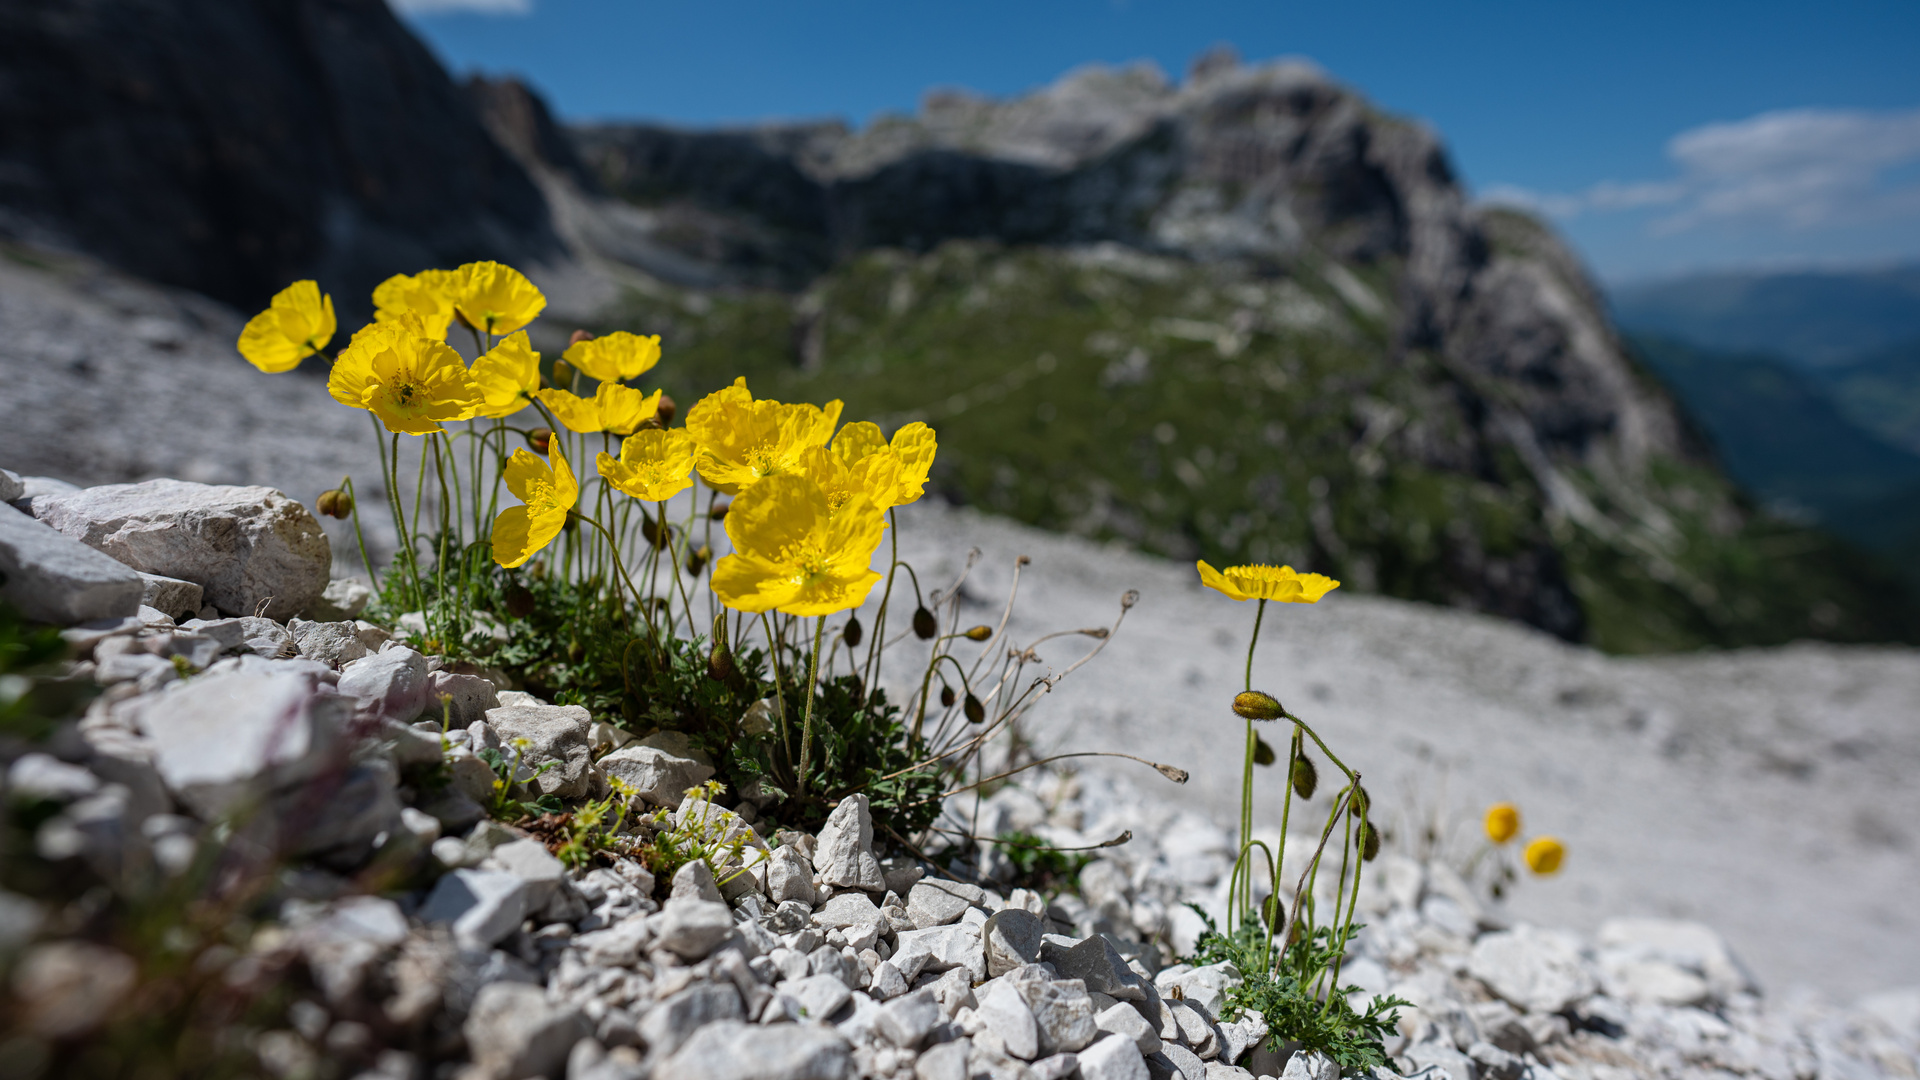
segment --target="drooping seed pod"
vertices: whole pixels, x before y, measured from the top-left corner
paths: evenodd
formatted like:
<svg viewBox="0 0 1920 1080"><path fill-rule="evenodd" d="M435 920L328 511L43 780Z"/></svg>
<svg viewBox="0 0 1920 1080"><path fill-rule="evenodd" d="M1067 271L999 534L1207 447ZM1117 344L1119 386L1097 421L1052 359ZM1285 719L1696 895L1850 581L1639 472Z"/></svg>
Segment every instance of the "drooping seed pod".
<svg viewBox="0 0 1920 1080"><path fill-rule="evenodd" d="M938 629L937 620L932 611L921 605L913 614L911 623L913 631L920 640L931 640L937 635Z"/></svg>
<svg viewBox="0 0 1920 1080"><path fill-rule="evenodd" d="M978 724L984 722L986 713L983 703L970 692L965 699L963 710L968 722L972 724Z"/></svg>
<svg viewBox="0 0 1920 1080"><path fill-rule="evenodd" d="M843 640L850 649L857 648L863 639L863 628L858 617L850 617L842 633Z"/></svg>
<svg viewBox="0 0 1920 1080"><path fill-rule="evenodd" d="M569 340L569 346L594 339L595 335L589 331L582 329L576 329L571 334Z"/></svg>
<svg viewBox="0 0 1920 1080"><path fill-rule="evenodd" d="M985 642L993 636L992 628L984 624L975 626L965 631L964 635L968 640L976 642Z"/></svg>
<svg viewBox="0 0 1920 1080"><path fill-rule="evenodd" d="M711 547L703 544L690 553L687 559L686 568L690 576L698 577L712 557Z"/></svg>
<svg viewBox="0 0 1920 1080"><path fill-rule="evenodd" d="M1274 750L1265 740L1256 736L1253 758L1255 765L1270 766L1276 762L1276 756Z"/></svg>
<svg viewBox="0 0 1920 1080"><path fill-rule="evenodd" d="M957 699L956 691L949 685L943 683L940 695L940 700L942 707L949 708L954 704Z"/></svg>
<svg viewBox="0 0 1920 1080"><path fill-rule="evenodd" d="M1303 800L1311 800L1317 787L1318 778L1317 769L1311 760L1303 754L1294 760L1291 772L1291 781L1294 792Z"/></svg>
<svg viewBox="0 0 1920 1080"><path fill-rule="evenodd" d="M531 615L536 607L536 598L532 592L517 582L509 585L505 591L504 607L510 617L524 619Z"/></svg>
<svg viewBox="0 0 1920 1080"><path fill-rule="evenodd" d="M1362 826L1361 846L1363 861L1370 862L1374 861L1380 852L1381 842L1381 836L1378 828L1370 822Z"/></svg>
<svg viewBox="0 0 1920 1080"><path fill-rule="evenodd" d="M556 359L552 366L552 380L554 385L563 389L571 386L574 378L574 369L568 362L562 359Z"/></svg>
<svg viewBox="0 0 1920 1080"><path fill-rule="evenodd" d="M1245 691L1235 696L1232 707L1234 712L1238 715L1251 720L1269 721L1279 719L1285 714L1285 710L1277 699L1261 691Z"/></svg>
<svg viewBox="0 0 1920 1080"><path fill-rule="evenodd" d="M554 433L551 429L544 427L536 427L529 432L527 437L529 445L535 452L544 456L549 454L550 444Z"/></svg>
<svg viewBox="0 0 1920 1080"><path fill-rule="evenodd" d="M730 502L721 502L714 504L710 509L709 514L710 520L719 521L725 518L730 508Z"/></svg>
<svg viewBox="0 0 1920 1080"><path fill-rule="evenodd" d="M663 426L671 424L677 412L677 404L671 396L662 393L656 407L656 416Z"/></svg>

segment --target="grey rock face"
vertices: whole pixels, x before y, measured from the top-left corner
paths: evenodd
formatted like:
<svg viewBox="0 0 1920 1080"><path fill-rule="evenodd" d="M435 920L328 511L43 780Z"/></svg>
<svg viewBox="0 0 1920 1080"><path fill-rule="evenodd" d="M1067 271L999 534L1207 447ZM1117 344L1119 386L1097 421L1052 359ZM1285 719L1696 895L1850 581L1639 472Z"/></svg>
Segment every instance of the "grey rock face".
<svg viewBox="0 0 1920 1080"><path fill-rule="evenodd" d="M681 866L675 873L671 883L671 897L720 903L723 899L711 869L704 859L695 859Z"/></svg>
<svg viewBox="0 0 1920 1080"><path fill-rule="evenodd" d="M1149 1080L1149 1072L1143 1056L1133 1041L1110 1033L1101 1037L1077 1053L1082 1080Z"/></svg>
<svg viewBox="0 0 1920 1080"><path fill-rule="evenodd" d="M736 989L729 983L706 983L689 987L656 1004L641 1020L639 1032L657 1059L669 1057L701 1028L722 1021L739 1021L743 1015L742 1002Z"/></svg>
<svg viewBox="0 0 1920 1080"><path fill-rule="evenodd" d="M1028 977L1012 979L1012 984L1034 1017L1039 1036L1041 1054L1050 1055L1081 1050L1101 1032L1095 1021L1092 998L1078 980L1055 980Z"/></svg>
<svg viewBox="0 0 1920 1080"><path fill-rule="evenodd" d="M170 790L204 819L215 820L274 791L313 778L338 763L341 733L352 712L352 699L316 689L311 681L299 675L208 674L158 699L140 713L140 723L153 745L155 767Z"/></svg>
<svg viewBox="0 0 1920 1080"><path fill-rule="evenodd" d="M288 622L287 628L302 656L337 667L354 662L368 655L369 650L359 638L354 622L313 622L296 618Z"/></svg>
<svg viewBox="0 0 1920 1080"><path fill-rule="evenodd" d="M25 487L21 477L16 473L6 469L0 468L0 503L10 503L15 500L21 498L25 491Z"/></svg>
<svg viewBox="0 0 1920 1080"><path fill-rule="evenodd" d="M654 1080L845 1080L853 1074L851 1048L844 1036L832 1029L793 1024L755 1026L733 1021L724 1021L702 1028L670 1058L655 1067Z"/></svg>
<svg viewBox="0 0 1920 1080"><path fill-rule="evenodd" d="M349 662L342 669L338 686L341 693L356 700L360 713L365 716L382 718L399 723L408 723L419 717L427 707L428 671L426 658L415 650L402 646L390 645L381 651Z"/></svg>
<svg viewBox="0 0 1920 1080"><path fill-rule="evenodd" d="M956 922L968 908L984 904L985 893L980 887L961 882L938 880L916 882L909 893L907 911L917 928L924 929Z"/></svg>
<svg viewBox="0 0 1920 1080"><path fill-rule="evenodd" d="M31 619L64 626L92 620L132 616L141 605L145 587L140 576L126 566L8 506L0 506L0 595Z"/></svg>
<svg viewBox="0 0 1920 1080"><path fill-rule="evenodd" d="M773 850L766 871L769 896L777 905L795 901L811 906L816 899L811 862L792 845L784 845Z"/></svg>
<svg viewBox="0 0 1920 1080"><path fill-rule="evenodd" d="M989 977L997 977L1039 960L1045 928L1039 918L1023 909L1007 908L989 917L982 930Z"/></svg>
<svg viewBox="0 0 1920 1080"><path fill-rule="evenodd" d="M427 684L425 717L429 719L447 718L449 728L466 728L476 721L484 720L487 712L499 706L496 687L487 679L474 675L442 671L429 672Z"/></svg>
<svg viewBox="0 0 1920 1080"><path fill-rule="evenodd" d="M562 1076L569 1051L587 1032L586 1022L575 1007L550 1003L543 989L514 982L494 982L481 987L463 1029L476 1066L487 1076L500 1080L534 1076Z"/></svg>
<svg viewBox="0 0 1920 1080"><path fill-rule="evenodd" d="M589 770L591 760L588 736L591 720L586 710L578 706L523 705L501 707L487 711L486 722L501 738L503 755L509 755L516 740L525 739L529 743L521 762L535 768L551 762L554 766L528 785L541 794L553 794L562 798L578 798L589 793L591 781Z"/></svg>
<svg viewBox="0 0 1920 1080"><path fill-rule="evenodd" d="M495 848L482 864L482 868L510 873L527 885L527 910L538 911L546 907L560 891L567 879L565 866L537 840L525 839L510 842Z"/></svg>
<svg viewBox="0 0 1920 1080"><path fill-rule="evenodd" d="M997 980L975 992L978 1001L976 1012L989 1030L1002 1041L1008 1053L1030 1062L1040 1054L1040 1035L1033 1015L1014 986L1005 980Z"/></svg>
<svg viewBox="0 0 1920 1080"><path fill-rule="evenodd" d="M181 622L196 616L204 605L203 589L197 583L153 574L141 573L143 588L142 604L160 611Z"/></svg>
<svg viewBox="0 0 1920 1080"><path fill-rule="evenodd" d="M660 913L651 919L650 927L655 938L662 947L689 961L703 959L733 931L733 919L725 904L705 900L685 898L670 898Z"/></svg>
<svg viewBox="0 0 1920 1080"><path fill-rule="evenodd" d="M502 871L460 869L441 877L419 911L422 922L450 924L458 940L482 947L491 946L517 929L529 910L530 889L526 882L514 874Z"/></svg>
<svg viewBox="0 0 1920 1080"><path fill-rule="evenodd" d="M653 746L627 745L600 759L599 765L609 777L617 777L630 784L651 804L663 806L677 806L684 797L685 791L711 778L715 771L713 767Z"/></svg>
<svg viewBox="0 0 1920 1080"><path fill-rule="evenodd" d="M882 1008L877 1027L881 1034L895 1045L907 1049L916 1048L942 1019L938 1003L931 992L924 988L888 1001Z"/></svg>
<svg viewBox="0 0 1920 1080"><path fill-rule="evenodd" d="M1482 981L1499 997L1523 1011L1545 1014L1557 1013L1593 993L1598 985L1590 963L1583 957L1578 939L1569 934L1523 925L1512 930L1483 935L1475 944L1468 958L1467 972Z"/></svg>
<svg viewBox="0 0 1920 1080"><path fill-rule="evenodd" d="M155 480L137 484L108 485L33 500L35 517L135 569L201 584L207 601L227 615L262 615L282 621L295 615L320 596L327 583L332 554L324 533L304 506L271 488L213 486L174 480Z"/></svg>
<svg viewBox="0 0 1920 1080"><path fill-rule="evenodd" d="M1142 1055L1159 1052L1161 1041L1155 1026L1149 1024L1131 1003L1119 1002L1108 1007L1095 1018L1096 1027L1101 1031L1111 1033L1133 1042Z"/></svg>
<svg viewBox="0 0 1920 1080"><path fill-rule="evenodd" d="M1049 941L1043 947L1043 959L1053 964L1061 977L1081 980L1089 991L1106 994L1122 1001L1145 1001L1148 987L1127 965L1125 961L1103 936L1094 935L1069 948L1062 948Z"/></svg>
<svg viewBox="0 0 1920 1080"><path fill-rule="evenodd" d="M873 829L869 802L864 794L854 794L842 799L819 832L813 862L818 881L836 888L851 887L879 893L885 890L885 881L872 846Z"/></svg>

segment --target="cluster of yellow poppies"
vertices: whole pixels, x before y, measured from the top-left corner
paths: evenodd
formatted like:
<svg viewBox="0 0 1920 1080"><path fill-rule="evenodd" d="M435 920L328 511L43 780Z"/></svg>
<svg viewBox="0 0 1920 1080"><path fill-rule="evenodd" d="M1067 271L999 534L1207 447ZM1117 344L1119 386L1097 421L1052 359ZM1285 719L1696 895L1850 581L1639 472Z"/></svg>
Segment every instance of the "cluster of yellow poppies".
<svg viewBox="0 0 1920 1080"><path fill-rule="evenodd" d="M924 423L908 423L889 439L870 421L839 426L840 401L822 407L754 398L743 378L701 400L687 413L685 428L668 428L659 389L649 394L625 385L660 362L660 338L619 332L597 337L579 334L561 357L567 368L599 382L593 396L576 395L570 386L542 386L539 358L524 328L543 311L547 300L523 274L496 262L391 277L374 290L375 318L334 356L328 391L341 403L370 411L390 433L433 436L448 422L504 418L532 405L573 433L623 436L618 455L598 453L597 473L611 488L638 500L660 503L692 487L695 472L715 491L735 497L724 523L735 550L716 564L711 585L721 602L740 611L816 616L859 606L880 576L869 565L883 535L886 511L921 498L936 451L935 432ZM501 480L521 503L495 518L491 540L495 561L517 568L556 539L579 501L581 489L558 438L547 438L541 455L519 448L501 465ZM325 349L336 329L331 300L310 280L286 288L246 326L238 345L243 356L264 372L284 372ZM480 354L470 367L445 338L455 320L472 332Z"/></svg>

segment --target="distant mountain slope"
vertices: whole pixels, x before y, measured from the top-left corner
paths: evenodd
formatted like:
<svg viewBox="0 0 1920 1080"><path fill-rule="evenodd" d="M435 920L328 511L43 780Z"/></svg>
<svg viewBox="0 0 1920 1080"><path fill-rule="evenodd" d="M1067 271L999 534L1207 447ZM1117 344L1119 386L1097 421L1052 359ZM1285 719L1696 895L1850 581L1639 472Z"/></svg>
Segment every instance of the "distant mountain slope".
<svg viewBox="0 0 1920 1080"><path fill-rule="evenodd" d="M1620 285L1608 291L1616 316L1628 332L1677 338L1711 349L1728 352L1765 352L1811 367L1841 364L1868 352L1920 339L1920 265L1875 270L1815 272L1709 274Z"/></svg>
<svg viewBox="0 0 1920 1080"><path fill-rule="evenodd" d="M1887 441L1920 454L1920 337L1901 343L1864 352L1843 364L1817 370L1814 374L1825 384L1840 409L1853 423Z"/></svg>

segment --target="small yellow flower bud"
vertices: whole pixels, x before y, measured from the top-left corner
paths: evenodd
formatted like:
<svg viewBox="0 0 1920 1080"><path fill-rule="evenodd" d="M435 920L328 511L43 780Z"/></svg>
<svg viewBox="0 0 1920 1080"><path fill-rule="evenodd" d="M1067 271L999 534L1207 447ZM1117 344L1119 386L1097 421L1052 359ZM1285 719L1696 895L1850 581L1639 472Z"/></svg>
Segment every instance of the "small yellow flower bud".
<svg viewBox="0 0 1920 1080"><path fill-rule="evenodd" d="M964 636L971 641L978 642L985 642L993 636L993 629L986 625L978 625L966 630Z"/></svg>
<svg viewBox="0 0 1920 1080"><path fill-rule="evenodd" d="M1271 695L1258 691L1246 691L1235 696L1232 707L1234 712L1241 717L1253 720L1269 721L1281 718L1286 713L1281 704Z"/></svg>
<svg viewBox="0 0 1920 1080"><path fill-rule="evenodd" d="M863 639L863 628L857 617L850 617L842 633L843 639L849 648L857 648Z"/></svg>
<svg viewBox="0 0 1920 1080"><path fill-rule="evenodd" d="M554 434L551 429L544 427L536 427L528 433L528 444L535 452L545 456L549 454L551 440Z"/></svg>
<svg viewBox="0 0 1920 1080"><path fill-rule="evenodd" d="M1270 766L1276 762L1276 756L1271 746L1262 739L1256 736L1253 758L1255 765Z"/></svg>
<svg viewBox="0 0 1920 1080"><path fill-rule="evenodd" d="M1487 837L1496 844L1505 844L1517 836L1521 828L1520 814L1516 806L1511 803L1501 802L1489 808L1484 818L1484 827Z"/></svg>
<svg viewBox="0 0 1920 1080"><path fill-rule="evenodd" d="M936 618L932 612L923 605L917 608L913 615L911 624L913 631L917 637L923 640L931 640L937 635L938 627Z"/></svg>
<svg viewBox="0 0 1920 1080"><path fill-rule="evenodd" d="M1303 800L1311 800L1317 787L1317 769L1311 760L1303 755L1294 761L1291 772L1291 783L1296 794Z"/></svg>
<svg viewBox="0 0 1920 1080"><path fill-rule="evenodd" d="M984 722L986 715L984 704L974 695L969 693L966 697L963 707L964 714L969 723L976 724Z"/></svg>
<svg viewBox="0 0 1920 1080"><path fill-rule="evenodd" d="M1556 837L1539 837L1528 843L1524 851L1524 857L1528 866L1535 874L1543 876L1550 875L1558 871L1564 858L1565 850L1564 846Z"/></svg>

